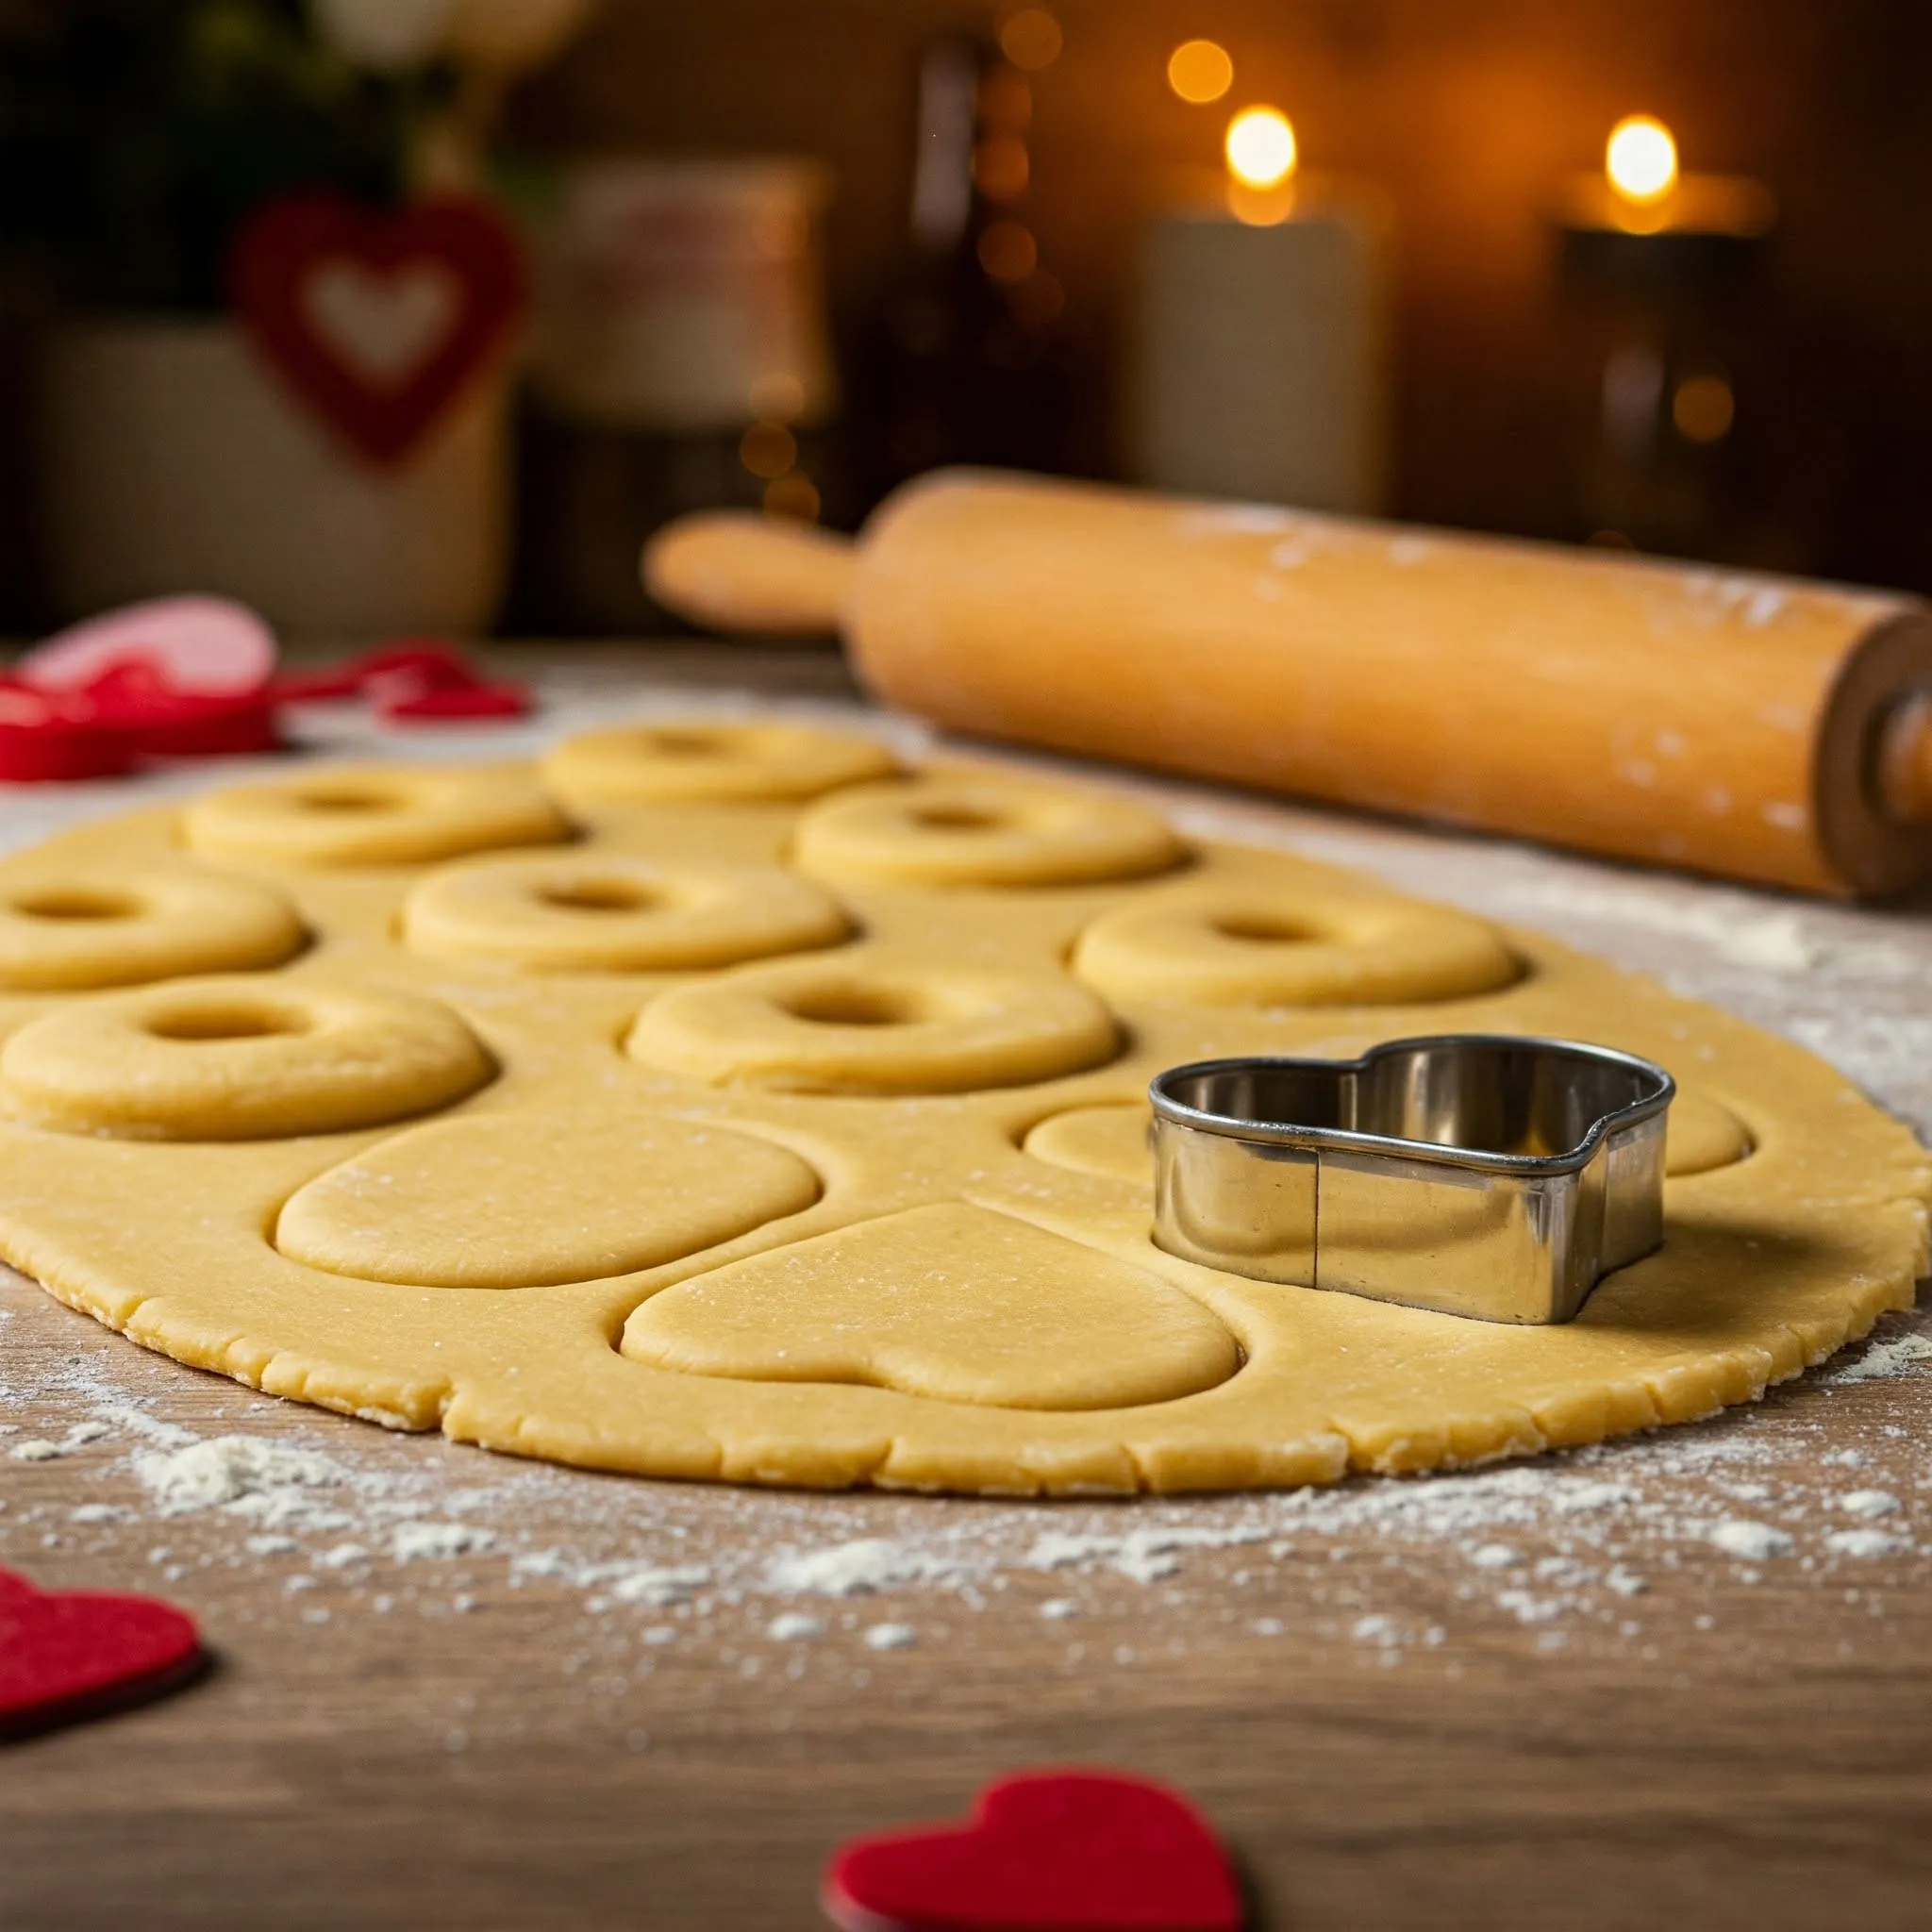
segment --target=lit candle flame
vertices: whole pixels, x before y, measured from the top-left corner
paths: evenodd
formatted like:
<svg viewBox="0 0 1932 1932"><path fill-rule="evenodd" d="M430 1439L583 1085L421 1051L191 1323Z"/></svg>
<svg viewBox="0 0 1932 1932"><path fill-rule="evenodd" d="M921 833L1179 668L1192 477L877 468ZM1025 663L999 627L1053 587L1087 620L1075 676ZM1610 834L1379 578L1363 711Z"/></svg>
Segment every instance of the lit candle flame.
<svg viewBox="0 0 1932 1932"><path fill-rule="evenodd" d="M1676 144L1668 127L1651 116L1633 115L1619 122L1610 134L1606 150L1606 172L1612 189L1623 198L1641 207L1655 204L1670 193L1679 177Z"/></svg>
<svg viewBox="0 0 1932 1932"><path fill-rule="evenodd" d="M1246 188L1264 190L1278 188L1293 175L1298 163L1298 146L1292 125L1283 114L1271 107L1251 107L1235 115L1227 128L1224 142L1225 163L1238 183Z"/></svg>

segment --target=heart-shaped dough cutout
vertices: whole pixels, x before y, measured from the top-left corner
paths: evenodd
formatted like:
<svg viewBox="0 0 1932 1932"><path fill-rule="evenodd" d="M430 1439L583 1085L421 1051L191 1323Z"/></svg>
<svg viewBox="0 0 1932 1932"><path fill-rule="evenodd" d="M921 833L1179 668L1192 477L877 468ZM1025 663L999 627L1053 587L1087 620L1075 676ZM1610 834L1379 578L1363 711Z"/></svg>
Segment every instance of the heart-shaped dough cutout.
<svg viewBox="0 0 1932 1932"><path fill-rule="evenodd" d="M688 1374L761 1380L870 1384L929 1398L1006 1407L1086 1411L1175 1400L1225 1381L1241 1366L1241 1352L1226 1327L1192 1298L1152 1273L993 1210L954 1202L913 1208L742 1260L666 1289L631 1315L623 1351L636 1361Z"/></svg>
<svg viewBox="0 0 1932 1932"><path fill-rule="evenodd" d="M389 1282L459 1288L508 1289L606 1278L676 1260L813 1205L821 1190L816 1173L791 1151L753 1137L639 1110L588 1106L557 1109L506 1108L436 1121L379 1142L308 1183L290 1199L278 1219L275 1245L290 1258L330 1273Z"/></svg>

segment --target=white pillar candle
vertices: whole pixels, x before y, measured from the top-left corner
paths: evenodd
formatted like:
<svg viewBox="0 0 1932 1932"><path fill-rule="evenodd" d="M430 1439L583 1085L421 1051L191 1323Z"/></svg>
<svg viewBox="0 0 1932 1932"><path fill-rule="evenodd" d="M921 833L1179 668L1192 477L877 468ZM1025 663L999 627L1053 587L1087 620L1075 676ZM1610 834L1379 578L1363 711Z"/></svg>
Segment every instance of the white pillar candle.
<svg viewBox="0 0 1932 1932"><path fill-rule="evenodd" d="M1144 234L1128 383L1130 459L1137 480L1164 489L1362 514L1385 509L1389 469L1389 218L1374 197L1309 180L1274 198L1243 194L1233 206L1183 208L1157 216Z"/></svg>

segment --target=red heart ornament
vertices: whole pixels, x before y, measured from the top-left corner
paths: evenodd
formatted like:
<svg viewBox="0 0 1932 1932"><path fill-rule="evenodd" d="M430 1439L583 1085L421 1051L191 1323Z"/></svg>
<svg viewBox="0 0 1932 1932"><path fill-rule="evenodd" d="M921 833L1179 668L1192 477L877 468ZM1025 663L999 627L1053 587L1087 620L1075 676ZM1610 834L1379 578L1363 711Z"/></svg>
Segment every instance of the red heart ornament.
<svg viewBox="0 0 1932 1932"><path fill-rule="evenodd" d="M273 201L248 222L235 242L230 276L234 307L252 343L302 401L372 462L393 465L412 451L501 352L525 305L525 275L515 239L503 219L482 201L449 196L389 210L368 209L336 194L313 192Z"/></svg>
<svg viewBox="0 0 1932 1932"><path fill-rule="evenodd" d="M1180 1795L1154 1782L1108 1773L1062 1771L1019 1774L987 1786L969 1823L881 1834L853 1840L837 1851L824 1874L821 1902L835 1923L849 1932L1240 1932L1246 1913L1225 1856L1206 1823Z"/></svg>
<svg viewBox="0 0 1932 1932"><path fill-rule="evenodd" d="M186 1614L157 1599L114 1593L42 1592L20 1575L0 1571L0 1740L99 1714L160 1694L195 1675L206 1661L196 1626Z"/></svg>

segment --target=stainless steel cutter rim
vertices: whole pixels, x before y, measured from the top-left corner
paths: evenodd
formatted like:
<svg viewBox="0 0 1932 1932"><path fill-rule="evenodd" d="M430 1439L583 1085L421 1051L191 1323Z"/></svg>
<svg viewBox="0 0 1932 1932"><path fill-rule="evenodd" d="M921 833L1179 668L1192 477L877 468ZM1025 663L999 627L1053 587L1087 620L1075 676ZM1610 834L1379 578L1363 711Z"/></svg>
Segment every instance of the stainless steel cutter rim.
<svg viewBox="0 0 1932 1932"><path fill-rule="evenodd" d="M1232 1140L1388 1156L1461 1169L1523 1177L1547 1177L1581 1172L1608 1135L1643 1124L1667 1110L1675 1095L1675 1080L1663 1068L1639 1056L1588 1042L1548 1037L1474 1034L1410 1037L1381 1042L1354 1059L1304 1056L1240 1056L1192 1062L1164 1070L1150 1082L1148 1093L1156 1116L1175 1125ZM1578 1058L1637 1075L1653 1091L1597 1118L1567 1153L1545 1156L1516 1155L1354 1130L1263 1120L1200 1109L1175 1098L1166 1088L1186 1078L1266 1070L1339 1074L1365 1072L1379 1060L1403 1053L1490 1047Z"/></svg>

